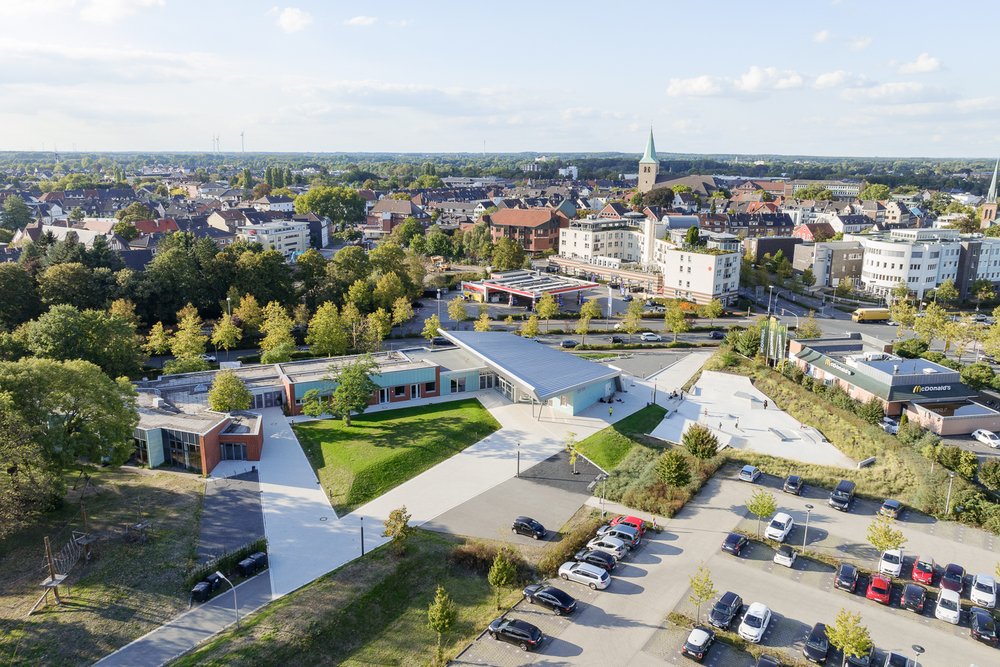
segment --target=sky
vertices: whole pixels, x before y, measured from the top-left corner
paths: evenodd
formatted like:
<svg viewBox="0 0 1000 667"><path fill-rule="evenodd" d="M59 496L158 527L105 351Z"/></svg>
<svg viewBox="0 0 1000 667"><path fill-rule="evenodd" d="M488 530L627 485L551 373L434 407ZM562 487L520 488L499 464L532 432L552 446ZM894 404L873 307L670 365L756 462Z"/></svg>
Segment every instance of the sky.
<svg viewBox="0 0 1000 667"><path fill-rule="evenodd" d="M246 151L423 152L641 152L651 125L659 152L810 155L991 158L1000 153L1000 103L995 46L1000 4L878 0L819 0L749 4L727 0L613 3L584 0L371 2L289 0L289 5L253 0L0 0L0 150L63 150L209 151L215 134L223 151L238 151L243 130Z"/></svg>

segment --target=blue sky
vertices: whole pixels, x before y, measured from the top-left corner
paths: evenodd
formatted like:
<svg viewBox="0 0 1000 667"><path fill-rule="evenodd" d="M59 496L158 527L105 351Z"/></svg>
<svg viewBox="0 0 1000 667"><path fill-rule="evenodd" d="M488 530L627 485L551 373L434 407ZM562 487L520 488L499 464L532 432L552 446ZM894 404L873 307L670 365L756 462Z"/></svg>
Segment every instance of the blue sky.
<svg viewBox="0 0 1000 667"><path fill-rule="evenodd" d="M0 64L0 150L208 150L217 132L223 150L239 150L239 130L245 130L247 151L483 151L569 151L642 151L648 125L654 125L659 150L666 152L886 156L993 156L1000 152L1000 99L994 47L1000 4L840 0L833 2L521 2L329 2L294 0L289 5L247 0L0 0Z"/></svg>

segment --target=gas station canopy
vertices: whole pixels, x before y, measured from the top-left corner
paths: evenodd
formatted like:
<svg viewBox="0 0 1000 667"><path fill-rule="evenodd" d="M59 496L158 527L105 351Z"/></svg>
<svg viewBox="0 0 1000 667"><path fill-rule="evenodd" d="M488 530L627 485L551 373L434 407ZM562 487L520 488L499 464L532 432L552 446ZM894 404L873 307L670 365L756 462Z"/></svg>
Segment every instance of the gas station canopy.
<svg viewBox="0 0 1000 667"><path fill-rule="evenodd" d="M492 294L499 292L536 301L545 293L556 295L570 294L585 291L599 286L598 283L552 274L526 270L515 270L504 272L492 273L489 279L477 282L462 282L462 290L482 294L485 301Z"/></svg>

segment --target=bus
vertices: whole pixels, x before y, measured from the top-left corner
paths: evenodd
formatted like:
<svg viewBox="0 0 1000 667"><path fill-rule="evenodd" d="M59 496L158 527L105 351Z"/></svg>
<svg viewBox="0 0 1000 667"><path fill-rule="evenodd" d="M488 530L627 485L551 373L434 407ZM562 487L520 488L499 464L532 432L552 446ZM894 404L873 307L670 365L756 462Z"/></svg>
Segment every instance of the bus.
<svg viewBox="0 0 1000 667"><path fill-rule="evenodd" d="M852 312L852 320L855 322L887 322L890 318L890 310L883 308L859 308Z"/></svg>

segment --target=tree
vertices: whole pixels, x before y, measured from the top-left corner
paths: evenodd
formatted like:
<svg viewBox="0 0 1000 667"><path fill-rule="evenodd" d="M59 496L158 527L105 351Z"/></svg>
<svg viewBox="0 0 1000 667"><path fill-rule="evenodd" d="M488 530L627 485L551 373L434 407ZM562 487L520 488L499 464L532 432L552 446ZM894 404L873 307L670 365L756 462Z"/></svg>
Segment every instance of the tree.
<svg viewBox="0 0 1000 667"><path fill-rule="evenodd" d="M338 384L332 395L330 401L332 412L341 416L349 428L351 424L351 411L362 414L368 406L374 392L380 388L371 378L380 375L377 362L367 354L339 369L331 367L331 380Z"/></svg>
<svg viewBox="0 0 1000 667"><path fill-rule="evenodd" d="M867 528L866 535L868 541L879 553L893 549L900 549L906 544L906 539L901 530L894 528L892 519L882 515L878 515Z"/></svg>
<svg viewBox="0 0 1000 667"><path fill-rule="evenodd" d="M460 295L457 295L449 301L447 309L449 318L457 322L465 321L468 317L468 314L466 310L464 298Z"/></svg>
<svg viewBox="0 0 1000 667"><path fill-rule="evenodd" d="M318 186L311 189L295 198L294 206L295 212L300 214L313 213L328 218L336 224L354 223L363 221L365 212L365 203L356 190L347 187L335 186Z"/></svg>
<svg viewBox="0 0 1000 667"><path fill-rule="evenodd" d="M218 348L222 348L228 352L237 346L242 338L242 330L233 322L233 318L228 313L224 313L214 326L211 338L211 342Z"/></svg>
<svg viewBox="0 0 1000 667"><path fill-rule="evenodd" d="M102 309L106 306L108 285L102 283L95 271L79 262L69 262L51 265L38 277L39 286L38 291L44 304L50 306L58 304L69 304L81 308L93 308Z"/></svg>
<svg viewBox="0 0 1000 667"><path fill-rule="evenodd" d="M310 321L305 341L312 351L321 356L329 357L342 355L347 352L349 341L348 332L335 304L328 301L320 305Z"/></svg>
<svg viewBox="0 0 1000 667"><path fill-rule="evenodd" d="M441 322L436 314L431 316L424 321L424 326L421 335L429 341L438 336L439 336L439 329L441 329Z"/></svg>
<svg viewBox="0 0 1000 667"><path fill-rule="evenodd" d="M118 211L115 216L118 221L129 224L132 224L137 221L154 219L155 215L149 207L140 202L133 202L126 207Z"/></svg>
<svg viewBox="0 0 1000 667"><path fill-rule="evenodd" d="M131 241L139 236L139 232L133 222L125 221L119 221L114 224L113 229L114 234L120 237L126 241Z"/></svg>
<svg viewBox="0 0 1000 667"><path fill-rule="evenodd" d="M836 198L832 191L818 184L802 187L796 191L794 196L799 199L809 199L823 201L831 201Z"/></svg>
<svg viewBox="0 0 1000 667"><path fill-rule="evenodd" d="M392 321L394 325L401 325L413 318L414 312L410 299L405 296L401 296L392 303Z"/></svg>
<svg viewBox="0 0 1000 667"><path fill-rule="evenodd" d="M777 504L774 495L762 489L758 489L753 492L746 502L746 506L749 512L757 517L757 535L760 536L760 523L763 518L771 516L777 510Z"/></svg>
<svg viewBox="0 0 1000 667"><path fill-rule="evenodd" d="M574 331L576 334L581 336L581 345L585 345L586 336L589 331L590 320L591 318L584 314L581 308L581 313Z"/></svg>
<svg viewBox="0 0 1000 667"><path fill-rule="evenodd" d="M808 316L796 330L795 334L796 338L803 339L813 339L822 337L823 333L815 318L815 312L810 310Z"/></svg>
<svg viewBox="0 0 1000 667"><path fill-rule="evenodd" d="M845 276L841 278L835 290L835 295L842 298L848 298L852 296L854 292L853 284L850 279Z"/></svg>
<svg viewBox="0 0 1000 667"><path fill-rule="evenodd" d="M890 196L890 188L886 185L874 183L870 183L865 188L861 190L858 196L859 199L864 201L871 200L887 200Z"/></svg>
<svg viewBox="0 0 1000 667"><path fill-rule="evenodd" d="M702 317L709 319L711 325L713 320L722 316L724 312L724 307L720 300L714 298L707 303L701 306L700 313Z"/></svg>
<svg viewBox="0 0 1000 667"><path fill-rule="evenodd" d="M134 327L138 327L140 323L136 313L135 304L126 299L116 299L109 305L108 314L113 317L116 317L128 323Z"/></svg>
<svg viewBox="0 0 1000 667"><path fill-rule="evenodd" d="M696 246L700 244L700 233L697 225L690 226L685 234L684 243L685 246Z"/></svg>
<svg viewBox="0 0 1000 667"><path fill-rule="evenodd" d="M625 332L629 335L629 340L631 343L631 337L642 327L642 303L638 301L630 301L621 323L621 330Z"/></svg>
<svg viewBox="0 0 1000 667"><path fill-rule="evenodd" d="M929 303L923 312L923 316L915 319L914 328L915 333L926 342L931 343L943 331L949 322L947 314L942 307L935 303Z"/></svg>
<svg viewBox="0 0 1000 667"><path fill-rule="evenodd" d="M382 274L376 282L373 294L374 298L375 304L389 311L393 309L395 302L406 295L406 289L398 274L394 272Z"/></svg>
<svg viewBox="0 0 1000 667"><path fill-rule="evenodd" d="M579 453L577 447L578 443L574 432L569 432L566 434L565 449L569 456L569 463L574 475L577 474L576 465Z"/></svg>
<svg viewBox="0 0 1000 667"><path fill-rule="evenodd" d="M827 637L830 644L841 651L845 658L849 657L858 658L869 655L873 645L868 629L862 625L860 613L850 612L842 608L837 614L833 624L827 625Z"/></svg>
<svg viewBox="0 0 1000 667"><path fill-rule="evenodd" d="M170 349L170 341L171 339L162 322L158 321L150 328L145 346L146 351L151 355L162 355L167 353Z"/></svg>
<svg viewBox="0 0 1000 667"><path fill-rule="evenodd" d="M816 282L816 278L813 272L810 268L806 268L801 274L800 278L802 286L807 289L814 286Z"/></svg>
<svg viewBox="0 0 1000 667"><path fill-rule="evenodd" d="M442 585L437 585L435 597L428 609L428 627L437 634L436 663L440 665L444 663L443 656L442 639L444 634L450 631L457 617L457 608Z"/></svg>
<svg viewBox="0 0 1000 667"><path fill-rule="evenodd" d="M860 418L869 424L876 425L880 424L885 415L883 406L879 398L873 396L870 400L864 403L858 408L857 413Z"/></svg>
<svg viewBox="0 0 1000 667"><path fill-rule="evenodd" d="M525 253L523 247L508 237L503 237L498 240L494 246L492 256L492 266L495 271L504 271L523 267L525 260Z"/></svg>
<svg viewBox="0 0 1000 667"><path fill-rule="evenodd" d="M292 332L294 323L284 306L273 300L264 309L264 322L259 329L265 336L260 345L263 363L278 363L290 360L290 355L295 349L295 342Z"/></svg>
<svg viewBox="0 0 1000 667"><path fill-rule="evenodd" d="M384 522L383 537L389 537L391 541L390 544L392 549L397 556L402 556L406 552L408 539L412 533L413 529L409 524L412 515L408 513L404 505L391 511L388 517Z"/></svg>
<svg viewBox="0 0 1000 667"><path fill-rule="evenodd" d="M905 329L913 329L916 318L916 310L911 302L906 299L894 299L889 308L891 319L899 325L897 336L902 336Z"/></svg>
<svg viewBox="0 0 1000 667"><path fill-rule="evenodd" d="M484 308L477 319L474 325L474 330L478 332L487 332L491 330L491 320L487 309Z"/></svg>
<svg viewBox="0 0 1000 667"><path fill-rule="evenodd" d="M189 303L186 309L178 313L179 324L177 329L171 338L170 347L171 353L179 359L198 359L205 353L208 337L202 334L202 320L195 309Z"/></svg>
<svg viewBox="0 0 1000 667"><path fill-rule="evenodd" d="M498 550L488 574L488 582L494 590L497 611L501 609L500 601L502 589L512 587L517 579L516 567L514 563L508 546L505 545Z"/></svg>
<svg viewBox="0 0 1000 667"><path fill-rule="evenodd" d="M240 299L237 308L233 311L233 315L242 327L245 333L256 335L263 321L263 312L256 298L251 294L245 294Z"/></svg>
<svg viewBox="0 0 1000 667"><path fill-rule="evenodd" d="M699 459L709 459L715 456L718 452L719 442L717 438L707 426L695 423L690 426L682 435L682 442L689 453Z"/></svg>
<svg viewBox="0 0 1000 667"><path fill-rule="evenodd" d="M520 333L521 336L527 338L533 338L539 335L539 319L537 315L532 314L522 326Z"/></svg>
<svg viewBox="0 0 1000 667"><path fill-rule="evenodd" d="M718 592L714 587L710 572L704 565L700 565L698 569L693 575L689 576L689 583L691 591L689 597L689 601L697 606L696 622L701 622L700 612L700 608L702 604L711 600Z"/></svg>
<svg viewBox="0 0 1000 667"><path fill-rule="evenodd" d="M356 306L361 313L365 313L370 312L373 308L373 287L371 281L366 279L359 279L350 285L345 296L345 303Z"/></svg>
<svg viewBox="0 0 1000 667"><path fill-rule="evenodd" d="M32 222L31 210L20 196L16 195L10 195L3 202L2 210L0 210L0 228L15 231L22 229Z"/></svg>
<svg viewBox="0 0 1000 667"><path fill-rule="evenodd" d="M549 331L549 320L554 316L559 313L559 306L555 299L551 293L545 292L537 302L535 309L540 318L545 319L545 330Z"/></svg>
<svg viewBox="0 0 1000 667"><path fill-rule="evenodd" d="M41 301L34 281L29 273L21 266L15 263L4 262L0 264L0 295L4 295L0 300L0 331L9 331L29 320L41 310Z"/></svg>
<svg viewBox="0 0 1000 667"><path fill-rule="evenodd" d="M364 343L363 347L365 352L378 352L381 348L382 343L391 331L392 323L390 314L382 308L378 308L375 312L370 313L365 317L364 333L363 337Z"/></svg>
<svg viewBox="0 0 1000 667"><path fill-rule="evenodd" d="M942 281L934 291L934 297L935 301L946 305L956 303L959 298L959 293L953 280L949 278Z"/></svg>
<svg viewBox="0 0 1000 667"><path fill-rule="evenodd" d="M252 405L253 398L251 393L244 382L232 370L222 370L217 373L208 392L208 403L211 410L226 413L248 409Z"/></svg>
<svg viewBox="0 0 1000 667"><path fill-rule="evenodd" d="M984 362L977 362L963 366L960 372L960 376L963 383L974 389L980 389L987 386L991 386L994 380L995 374L991 366Z"/></svg>
<svg viewBox="0 0 1000 667"><path fill-rule="evenodd" d="M673 333L673 341L677 342L678 335L689 330L689 326L683 311L677 303L671 303L666 310L664 315L665 327Z"/></svg>
<svg viewBox="0 0 1000 667"><path fill-rule="evenodd" d="M978 480L982 483L989 489L993 491L1000 491L1000 460L993 458L981 464L978 474Z"/></svg>
<svg viewBox="0 0 1000 667"><path fill-rule="evenodd" d="M987 279L978 279L971 284L970 291L972 297L976 304L976 308L978 312L981 302L988 301L994 301L996 298L996 291L991 281Z"/></svg>
<svg viewBox="0 0 1000 667"><path fill-rule="evenodd" d="M682 487L689 483L691 479L691 473L689 464L687 459L680 451L671 449L665 452L659 456L655 464L655 472L658 479L665 484L676 487Z"/></svg>

